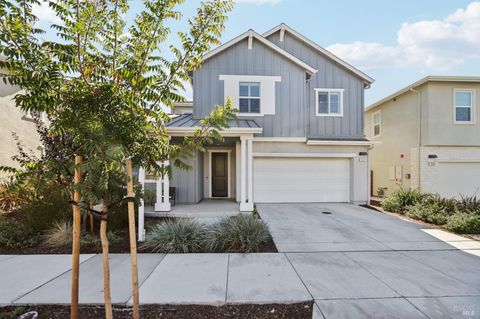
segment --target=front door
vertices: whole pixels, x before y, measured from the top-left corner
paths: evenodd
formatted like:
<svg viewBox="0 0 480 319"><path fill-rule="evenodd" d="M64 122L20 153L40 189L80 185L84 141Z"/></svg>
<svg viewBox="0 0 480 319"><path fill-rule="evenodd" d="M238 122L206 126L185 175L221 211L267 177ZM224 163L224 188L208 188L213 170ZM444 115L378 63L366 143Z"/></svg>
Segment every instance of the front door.
<svg viewBox="0 0 480 319"><path fill-rule="evenodd" d="M228 197L228 153L212 153L212 197Z"/></svg>

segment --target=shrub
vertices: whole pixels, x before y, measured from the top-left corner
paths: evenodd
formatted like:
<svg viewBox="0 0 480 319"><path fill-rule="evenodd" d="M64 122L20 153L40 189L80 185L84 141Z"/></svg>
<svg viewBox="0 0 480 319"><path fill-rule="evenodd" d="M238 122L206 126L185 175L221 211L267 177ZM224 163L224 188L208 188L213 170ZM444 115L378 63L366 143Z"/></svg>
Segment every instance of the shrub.
<svg viewBox="0 0 480 319"><path fill-rule="evenodd" d="M227 251L250 252L254 252L259 250L261 244L267 242L270 238L270 234L267 226L262 220L251 214L241 214L239 215L225 218L209 227L207 238L207 246L210 251Z"/></svg>
<svg viewBox="0 0 480 319"><path fill-rule="evenodd" d="M46 190L42 196L35 197L20 208L24 213L27 225L38 232L48 229L51 225L60 220L65 220L68 215L72 213L72 208L67 197L62 192L52 188L53 189Z"/></svg>
<svg viewBox="0 0 480 319"><path fill-rule="evenodd" d="M73 229L71 221L56 221L52 227L45 233L44 237L48 245L53 246L63 246L71 243L73 238Z"/></svg>
<svg viewBox="0 0 480 319"><path fill-rule="evenodd" d="M183 253L202 252L205 242L206 229L204 224L192 219L182 219L184 218L159 223L153 226L147 234L145 242L142 246L143 249L147 249L154 252L169 253Z"/></svg>
<svg viewBox="0 0 480 319"><path fill-rule="evenodd" d="M452 212L447 211L443 210L437 206L433 206L429 204L422 202L421 202L409 207L406 213L406 216L415 219L421 220L425 222L432 223L438 225L442 225L446 223L449 217Z"/></svg>
<svg viewBox="0 0 480 319"><path fill-rule="evenodd" d="M477 196L465 196L461 195L461 199L458 202L458 206L461 211L474 213L478 215L480 215L480 196L478 199Z"/></svg>
<svg viewBox="0 0 480 319"><path fill-rule="evenodd" d="M33 231L24 224L20 222L13 220L9 220L0 218L0 247L10 248L26 248L31 247L37 244L39 240L39 235Z"/></svg>
<svg viewBox="0 0 480 319"><path fill-rule="evenodd" d="M450 216L446 224L444 225L445 229L455 232L459 233L470 234L480 234L480 217L478 214L468 213L458 213Z"/></svg>
<svg viewBox="0 0 480 319"><path fill-rule="evenodd" d="M80 238L80 245L84 247L89 247L100 248L101 246L101 241L99 235L87 234ZM107 234L107 238L109 242L109 245L118 243L121 239L119 239L121 238L111 231L110 230Z"/></svg>
<svg viewBox="0 0 480 319"><path fill-rule="evenodd" d="M417 190L407 189L408 190L402 189L398 189L391 193L386 198L382 200L381 204L382 208L388 211L393 212L404 214L408 207L414 205L422 199L424 195Z"/></svg>

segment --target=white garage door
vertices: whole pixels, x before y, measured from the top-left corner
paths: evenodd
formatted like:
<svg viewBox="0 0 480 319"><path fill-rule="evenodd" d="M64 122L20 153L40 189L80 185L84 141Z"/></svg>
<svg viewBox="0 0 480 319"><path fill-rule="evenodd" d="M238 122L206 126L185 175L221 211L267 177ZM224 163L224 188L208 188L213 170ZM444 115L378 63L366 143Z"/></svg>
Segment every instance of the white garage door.
<svg viewBox="0 0 480 319"><path fill-rule="evenodd" d="M264 158L260 157L254 159L253 183L254 201L260 203L305 202L349 202L350 196L350 179L349 175L350 167L349 159L304 158Z"/></svg>
<svg viewBox="0 0 480 319"><path fill-rule="evenodd" d="M437 192L441 195L447 197L455 197L460 198L460 195L480 195L480 163L476 162L460 162L462 163L454 162L451 163L447 162L438 163L438 175Z"/></svg>

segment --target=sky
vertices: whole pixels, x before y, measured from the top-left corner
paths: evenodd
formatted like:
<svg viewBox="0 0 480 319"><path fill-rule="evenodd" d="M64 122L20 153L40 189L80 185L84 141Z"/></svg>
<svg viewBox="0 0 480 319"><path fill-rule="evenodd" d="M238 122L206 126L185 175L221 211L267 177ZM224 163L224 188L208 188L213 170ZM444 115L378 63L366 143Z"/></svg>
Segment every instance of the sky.
<svg viewBox="0 0 480 319"><path fill-rule="evenodd" d="M227 41L250 29L262 33L283 22L375 79L370 89L365 91L365 107L427 75L461 75L480 76L480 1L464 0L289 0L237 0L235 7L229 16L221 42ZM179 42L174 35L176 31L187 29L186 19L194 14L201 0L188 0L178 7L185 19L171 23L172 37L167 45ZM56 19L44 4L34 9L41 22L51 21ZM131 1L131 11L126 18L131 20L142 7L141 1ZM184 94L191 99L191 89Z"/></svg>

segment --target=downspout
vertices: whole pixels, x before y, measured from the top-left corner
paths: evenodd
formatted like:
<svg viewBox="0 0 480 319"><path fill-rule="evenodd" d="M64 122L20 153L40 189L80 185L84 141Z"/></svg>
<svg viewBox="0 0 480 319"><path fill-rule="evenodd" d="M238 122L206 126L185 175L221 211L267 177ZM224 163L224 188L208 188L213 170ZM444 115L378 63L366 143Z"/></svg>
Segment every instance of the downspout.
<svg viewBox="0 0 480 319"><path fill-rule="evenodd" d="M421 139L422 135L421 128L421 92L410 87L410 91L417 94L417 138L418 160L418 190L421 191L421 149L420 151L421 145Z"/></svg>
<svg viewBox="0 0 480 319"><path fill-rule="evenodd" d="M305 82L306 84L306 88L304 92L305 106L304 127L304 136L308 142L308 138L307 134L309 131L309 117L310 117L309 113L311 109L310 100L310 92L311 88L310 87L313 74L311 75L306 76Z"/></svg>

